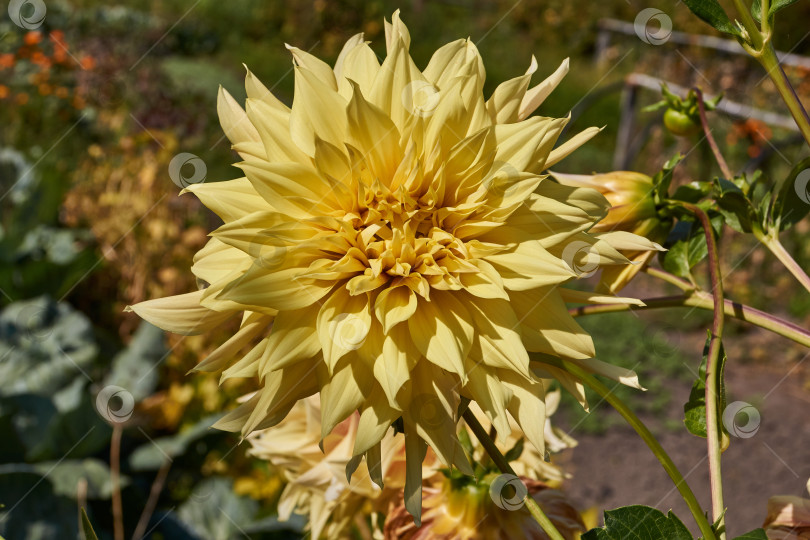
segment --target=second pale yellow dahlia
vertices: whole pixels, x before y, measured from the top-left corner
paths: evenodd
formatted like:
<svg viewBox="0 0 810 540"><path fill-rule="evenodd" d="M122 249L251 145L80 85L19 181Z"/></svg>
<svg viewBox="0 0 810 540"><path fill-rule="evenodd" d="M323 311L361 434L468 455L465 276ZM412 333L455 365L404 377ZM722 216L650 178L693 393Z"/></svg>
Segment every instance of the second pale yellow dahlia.
<svg viewBox="0 0 810 540"><path fill-rule="evenodd" d="M541 454L544 450L544 386L533 371L529 351L586 362L587 368L621 378L631 376L594 361L593 342L569 315L564 301L618 301L560 288L562 284L602 266L629 263L615 248L628 243L627 233L588 234L590 227L605 215L610 205L596 190L566 187L541 174L599 131L593 127L554 148L567 120L531 115L567 71L567 60L549 79L529 88L537 63L533 61L526 74L500 84L488 99L483 98L484 66L474 44L462 39L440 48L421 72L409 56L410 34L396 13L386 28L387 55L382 64L360 34L348 40L334 67L292 46L296 91L291 109L273 96L250 72L246 77L247 101L244 111L227 92L221 90L218 107L224 131L241 157L242 178L187 188L225 221L196 257L192 270L205 288L188 294L141 303L131 308L153 324L178 333L201 333L240 313L241 329L196 367L202 371L223 371L223 377L258 377L260 390L217 423L220 428L247 433L279 423L298 400L320 393L322 438L356 410L360 412L352 454L367 457L369 470L379 468L380 442L393 423L404 433L407 468L404 504L416 517L420 513L421 462L429 445L443 464L472 473L456 434L457 410L462 397L476 401L503 438L510 433L510 415ZM541 374L561 375L561 370L546 365ZM572 380L562 380L567 388L582 389ZM647 241L632 236L634 248Z"/></svg>

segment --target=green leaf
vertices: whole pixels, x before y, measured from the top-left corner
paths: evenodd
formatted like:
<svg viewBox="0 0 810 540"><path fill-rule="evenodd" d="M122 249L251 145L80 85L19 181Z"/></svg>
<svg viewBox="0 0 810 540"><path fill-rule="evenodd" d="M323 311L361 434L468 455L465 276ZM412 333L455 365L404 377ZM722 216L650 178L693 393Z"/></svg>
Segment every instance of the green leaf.
<svg viewBox="0 0 810 540"><path fill-rule="evenodd" d="M711 339L711 332L709 331L704 347L702 360L697 377L691 389L688 401L684 404L684 423L688 431L694 435L703 438L707 438L705 391L706 368L709 346ZM726 405L724 378L724 368L727 357L721 342L719 354L718 373L719 389L718 387L719 407L720 411L724 410Z"/></svg>
<svg viewBox="0 0 810 540"><path fill-rule="evenodd" d="M662 265L665 270L680 277L688 279L691 278L691 274L688 256L688 242L684 240L679 240L668 249L663 255Z"/></svg>
<svg viewBox="0 0 810 540"><path fill-rule="evenodd" d="M190 497L180 507L177 512L180 519L201 538L234 538L241 535L241 527L253 521L257 513L258 502L250 498L237 495L233 491L233 481L230 479L213 477L204 480L196 485Z"/></svg>
<svg viewBox="0 0 810 540"><path fill-rule="evenodd" d="M605 527L592 529L582 536L582 540L625 540L629 538L641 540L693 540L692 535L682 522L670 511L667 515L656 509L640 505L632 505L605 512Z"/></svg>
<svg viewBox="0 0 810 540"><path fill-rule="evenodd" d="M679 186L672 195L672 199L692 203L696 203L711 192L712 186L707 182L700 182L694 181L688 184Z"/></svg>
<svg viewBox="0 0 810 540"><path fill-rule="evenodd" d="M720 31L729 34L739 37L743 37L739 29L729 18L717 0L684 0L684 2L692 12L711 26Z"/></svg>
<svg viewBox="0 0 810 540"><path fill-rule="evenodd" d="M190 444L209 435L215 435L219 432L209 429L222 415L211 415L201 420L191 427L171 436L161 437L140 446L131 453L129 463L133 470L139 471L159 469L164 462L169 458L173 459L184 454L188 448Z"/></svg>
<svg viewBox="0 0 810 540"><path fill-rule="evenodd" d="M510 462L518 459L521 455L523 451L524 447L524 439L522 436L514 445L511 449L507 451L505 455L505 459Z"/></svg>
<svg viewBox="0 0 810 540"><path fill-rule="evenodd" d="M86 512L83 506L80 510L81 514L81 526L84 537L85 540L98 540L98 537L93 529Z"/></svg>
<svg viewBox="0 0 810 540"><path fill-rule="evenodd" d="M704 359L700 366L698 376L693 384L688 400L684 406L684 424L689 432L699 437L706 438L707 436L705 412L705 375L706 365L705 360L708 343L704 350Z"/></svg>
<svg viewBox="0 0 810 540"><path fill-rule="evenodd" d="M771 4L768 15L771 20L777 12L798 1L799 0L774 0ZM761 0L753 0L751 12L757 22L761 22Z"/></svg>
<svg viewBox="0 0 810 540"><path fill-rule="evenodd" d="M654 191L656 204L660 204L665 199L669 198L669 189L672 179L672 174L674 169L677 165L685 156L678 154L668 160L663 167L653 178Z"/></svg>
<svg viewBox="0 0 810 540"><path fill-rule="evenodd" d="M735 538L732 540L769 540L763 528L760 528L749 532Z"/></svg>
<svg viewBox="0 0 810 540"><path fill-rule="evenodd" d="M154 368L165 356L167 350L165 344L165 332L149 323L141 322L128 347L114 357L112 364L112 369L104 381L104 386L112 385L122 387L132 394L135 401L139 401L148 396L155 390L158 382L158 370Z"/></svg>
<svg viewBox="0 0 810 540"><path fill-rule="evenodd" d="M747 179L742 176L732 181L724 179L717 179L714 184L714 195L718 205L718 209L728 225L738 232L751 232L752 224L759 221L755 208L742 189L748 187Z"/></svg>
<svg viewBox="0 0 810 540"><path fill-rule="evenodd" d="M780 232L785 230L803 219L810 211L810 156L797 164L778 188L778 194L773 204L773 209L770 219L770 225Z"/></svg>
<svg viewBox="0 0 810 540"><path fill-rule="evenodd" d="M90 319L65 302L57 302L45 296L29 300L10 303L0 314L0 377L4 383L0 388L0 396L28 393L50 396L78 377L84 378L98 352Z"/></svg>
<svg viewBox="0 0 810 540"><path fill-rule="evenodd" d="M47 479L52 486L52 493L56 495L75 499L77 495L77 486L80 480L85 480L87 487L86 495L90 499L110 499L112 492L112 486L110 469L105 462L94 458L89 458L82 460L72 460L68 459L57 462L44 461L35 464L17 463L0 465L0 477L11 474L27 473L40 475L43 479ZM129 485L129 477L121 477L121 487Z"/></svg>

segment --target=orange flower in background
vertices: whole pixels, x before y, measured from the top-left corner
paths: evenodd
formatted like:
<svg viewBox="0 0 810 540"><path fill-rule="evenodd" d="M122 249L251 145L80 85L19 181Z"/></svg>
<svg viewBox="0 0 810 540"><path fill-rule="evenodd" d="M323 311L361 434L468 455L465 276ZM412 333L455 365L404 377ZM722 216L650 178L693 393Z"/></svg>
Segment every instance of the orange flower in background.
<svg viewBox="0 0 810 540"><path fill-rule="evenodd" d="M91 70L96 66L95 60L92 56L86 55L81 58L80 63L82 70Z"/></svg>
<svg viewBox="0 0 810 540"><path fill-rule="evenodd" d="M29 99L29 95L26 93L18 93L16 97L16 103L19 105L24 105L28 103Z"/></svg>
<svg viewBox="0 0 810 540"><path fill-rule="evenodd" d="M23 41L27 45L32 46L37 44L41 42L42 38L41 32L37 31L30 31L25 34Z"/></svg>
<svg viewBox="0 0 810 540"><path fill-rule="evenodd" d="M9 88L4 85L0 85L0 99L3 99L9 96Z"/></svg>
<svg viewBox="0 0 810 540"><path fill-rule="evenodd" d="M64 34L63 31L59 30L55 30L50 32L49 36L53 42L62 42L64 38Z"/></svg>
<svg viewBox="0 0 810 540"><path fill-rule="evenodd" d="M12 68L15 64L15 58L13 54L9 53L0 54L0 69Z"/></svg>

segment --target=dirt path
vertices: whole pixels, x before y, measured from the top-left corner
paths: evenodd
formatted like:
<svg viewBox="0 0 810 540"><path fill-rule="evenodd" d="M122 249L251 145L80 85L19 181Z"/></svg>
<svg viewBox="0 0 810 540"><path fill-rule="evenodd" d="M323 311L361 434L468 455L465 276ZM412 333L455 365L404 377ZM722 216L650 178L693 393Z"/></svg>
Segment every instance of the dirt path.
<svg viewBox="0 0 810 540"><path fill-rule="evenodd" d="M728 369L727 382L728 402L743 401L752 404L760 414L759 429L748 438L733 437L722 461L729 539L762 525L769 496L777 494L808 496L805 487L810 473L810 392L803 384L806 378L798 375L810 361L786 363L776 360L774 368L757 365L736 365ZM571 433L579 442L579 446L559 460L574 477L565 488L580 508L596 507L600 511L630 504L646 504L666 512L671 508L694 533L697 529L686 506L670 480L646 446L630 428L622 426L602 436L578 434L575 427ZM709 483L705 441L687 433L685 429L668 430L663 427L665 419L680 421L683 413L682 406L689 394L689 384L678 383L672 390L672 399L665 414L658 418L644 418L678 466L705 509L710 509ZM597 414L607 414L607 408L599 407ZM773 350L774 357L779 356L779 350Z"/></svg>

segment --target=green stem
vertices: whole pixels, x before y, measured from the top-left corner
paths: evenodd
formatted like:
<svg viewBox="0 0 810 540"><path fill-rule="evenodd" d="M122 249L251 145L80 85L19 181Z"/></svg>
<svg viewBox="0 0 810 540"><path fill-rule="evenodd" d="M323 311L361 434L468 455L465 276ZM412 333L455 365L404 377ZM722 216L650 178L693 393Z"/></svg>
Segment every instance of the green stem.
<svg viewBox="0 0 810 540"><path fill-rule="evenodd" d="M577 364L561 359L562 366L568 371L579 379L617 410L641 437L659 461L674 483L690 510L705 540L716 539L716 536L705 516L702 508L677 467L655 437L638 417L607 387Z"/></svg>
<svg viewBox="0 0 810 540"><path fill-rule="evenodd" d="M642 270L646 273L652 276L674 285L684 291L689 292L695 291L696 289L695 285L684 279L676 276L663 270L648 266Z"/></svg>
<svg viewBox="0 0 810 540"><path fill-rule="evenodd" d="M748 7L743 0L734 0L734 4L739 15L740 21L748 35L748 40L755 50L761 50L763 43L763 37L758 28L754 19L750 12Z"/></svg>
<svg viewBox="0 0 810 540"><path fill-rule="evenodd" d="M517 477L514 471L504 456L497 447L492 439L477 419L469 408L462 414L465 421L490 457L501 472L505 474L510 474ZM564 540L564 538L531 495L527 493L524 499L524 503L532 516L551 540Z"/></svg>
<svg viewBox="0 0 810 540"><path fill-rule="evenodd" d="M770 25L770 19L768 16L770 5L769 0L761 0L761 27L762 33L766 40L770 37L771 32Z"/></svg>
<svg viewBox="0 0 810 540"><path fill-rule="evenodd" d="M714 302L711 296L704 292L696 292L691 294L640 299L646 304L643 306L620 304L588 305L569 309L569 313L574 317L625 311L641 311L651 309L682 307L692 307L709 311L714 311ZM806 347L810 347L810 332L790 322L749 306L737 303L727 299L723 301L725 315L754 325L773 332Z"/></svg>
<svg viewBox="0 0 810 540"><path fill-rule="evenodd" d="M725 531L724 520L725 508L723 499L721 465L721 453L719 421L719 401L718 390L720 386L720 354L725 317L723 288L718 248L709 217L700 207L689 203L681 203L683 207L694 214L701 224L706 238L714 309L714 315L707 356L705 393L707 438L713 517L717 526L719 540L725 540Z"/></svg>
<svg viewBox="0 0 810 540"><path fill-rule="evenodd" d="M763 46L759 55L754 55L757 59L766 70L794 119L808 145L810 145L810 118L794 90L779 62L772 44L769 39Z"/></svg>
<svg viewBox="0 0 810 540"><path fill-rule="evenodd" d="M780 242L777 233L766 234L759 227L755 227L752 232L757 239L774 254L804 287L810 293L810 277L793 258Z"/></svg>

